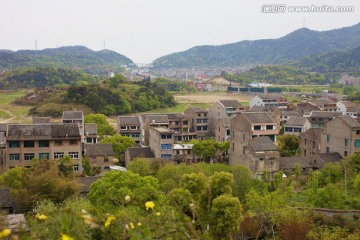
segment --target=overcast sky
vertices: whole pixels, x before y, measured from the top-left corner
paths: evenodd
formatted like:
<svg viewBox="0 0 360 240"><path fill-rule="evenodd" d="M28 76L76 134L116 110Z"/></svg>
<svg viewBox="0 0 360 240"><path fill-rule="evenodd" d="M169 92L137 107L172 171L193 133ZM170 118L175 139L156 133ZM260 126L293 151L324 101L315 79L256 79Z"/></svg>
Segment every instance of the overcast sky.
<svg viewBox="0 0 360 240"><path fill-rule="evenodd" d="M35 39L38 49L51 48L74 45L82 45L97 51L103 49L104 43L107 48L125 55L138 63L149 63L157 58L170 53L182 51L198 45L217 45L247 40L278 38L304 26L314 30L328 30L353 25L360 22L360 0L311 0L204 0L0 0L0 7L0 49L18 50L23 49L35 49ZM291 13L287 11L283 13L261 13L262 5L272 3L294 5L304 5L354 6L354 13Z"/></svg>

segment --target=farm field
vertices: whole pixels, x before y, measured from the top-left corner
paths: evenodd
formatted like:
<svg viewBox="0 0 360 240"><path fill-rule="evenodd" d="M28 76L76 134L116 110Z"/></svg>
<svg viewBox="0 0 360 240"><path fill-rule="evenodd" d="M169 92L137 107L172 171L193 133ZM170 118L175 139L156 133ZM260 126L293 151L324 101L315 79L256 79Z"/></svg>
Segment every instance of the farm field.
<svg viewBox="0 0 360 240"><path fill-rule="evenodd" d="M31 120L27 115L31 107L29 106L22 106L16 105L12 103L15 99L25 96L27 93L26 91L14 91L12 92L0 92L0 123L7 123L26 122L30 122Z"/></svg>
<svg viewBox="0 0 360 240"><path fill-rule="evenodd" d="M187 95L174 95L175 99L178 103L185 104L206 104L210 105L216 101L218 100L233 99L237 100L246 106L253 96L252 95L238 94L228 94L225 92L198 92L200 93L196 93Z"/></svg>

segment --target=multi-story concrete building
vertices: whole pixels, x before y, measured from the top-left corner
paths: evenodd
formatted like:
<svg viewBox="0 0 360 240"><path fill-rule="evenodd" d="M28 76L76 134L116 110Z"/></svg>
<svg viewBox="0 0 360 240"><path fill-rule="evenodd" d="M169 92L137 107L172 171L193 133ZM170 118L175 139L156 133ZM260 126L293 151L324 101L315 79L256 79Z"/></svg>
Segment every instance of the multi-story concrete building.
<svg viewBox="0 0 360 240"><path fill-rule="evenodd" d="M86 123L85 126L85 143L89 144L98 143L99 139L98 133L97 130L97 124L95 123Z"/></svg>
<svg viewBox="0 0 360 240"><path fill-rule="evenodd" d="M151 149L154 154L155 158L170 159L174 158L173 157L174 134L174 132L168 128L161 126L159 127L151 127L150 130L149 139L150 137L149 145Z"/></svg>
<svg viewBox="0 0 360 240"><path fill-rule="evenodd" d="M337 109L336 102L328 98L320 98L312 101L313 104L317 105L320 109L322 111L336 111Z"/></svg>
<svg viewBox="0 0 360 240"><path fill-rule="evenodd" d="M348 101L340 101L336 103L337 109L337 111L342 113L343 115L347 115L352 117L354 118L358 118L360 116L359 111L359 107L356 106L355 103Z"/></svg>
<svg viewBox="0 0 360 240"><path fill-rule="evenodd" d="M276 136L280 133L276 123L274 123L267 113L263 112L241 112L235 117L231 121L230 144L229 154L230 156L230 163L235 163L242 164L247 166L245 156L246 149L250 140L256 137L267 136L272 140L270 141L276 142Z"/></svg>
<svg viewBox="0 0 360 240"><path fill-rule="evenodd" d="M184 113L185 118L190 119L191 119L191 127L192 127L191 131L197 133L197 137L198 139L202 139L207 135L209 131L208 122L209 120L208 111L202 108L188 108Z"/></svg>
<svg viewBox="0 0 360 240"><path fill-rule="evenodd" d="M196 156L193 152L192 150L193 144L174 144L174 151L173 158L176 163L188 163L197 162L197 160Z"/></svg>
<svg viewBox="0 0 360 240"><path fill-rule="evenodd" d="M0 174L4 173L6 170L6 143L5 132L0 132Z"/></svg>
<svg viewBox="0 0 360 240"><path fill-rule="evenodd" d="M112 144L104 144L95 143L91 144L85 144L85 156L88 160L92 169L98 171L109 170L111 165L114 165L114 158L115 154L113 150Z"/></svg>
<svg viewBox="0 0 360 240"><path fill-rule="evenodd" d="M123 136L127 136L135 140L135 144L139 146L141 141L141 134L142 128L140 120L140 116L118 116L117 127L117 133Z"/></svg>
<svg viewBox="0 0 360 240"><path fill-rule="evenodd" d="M82 143L84 143L84 117L83 112L79 111L65 111L63 112L62 121L64 123L78 123L80 128L80 133L82 137L81 140Z"/></svg>
<svg viewBox="0 0 360 240"><path fill-rule="evenodd" d="M301 140L299 148L301 149L301 156L304 157L312 156L320 153L321 139L323 128L311 128L306 131L307 132L300 133L300 136Z"/></svg>
<svg viewBox="0 0 360 240"><path fill-rule="evenodd" d="M334 119L326 124L324 131L322 135L321 144L321 148L320 153L328 153L337 152L343 157L347 156L360 151L360 123L354 119L349 116L339 116Z"/></svg>
<svg viewBox="0 0 360 240"><path fill-rule="evenodd" d="M167 114L169 122L169 129L173 130L174 132L174 136L175 142L187 142L193 139L197 139L197 132L193 132L191 128L191 123L190 119L186 118L183 114L179 113L174 113L172 114Z"/></svg>
<svg viewBox="0 0 360 240"><path fill-rule="evenodd" d="M308 114L313 111L321 111L321 108L317 105L315 103L309 102L305 102L303 103L299 103L297 106L297 116L302 117L307 114Z"/></svg>
<svg viewBox="0 0 360 240"><path fill-rule="evenodd" d="M8 126L6 139L7 143L6 150L6 154L5 169L7 170L16 166L25 167L31 167L31 161L33 158L46 159L59 159L67 155L70 156L73 167L73 171L81 173L82 169L82 137L80 133L80 127L78 123L52 123L48 124L9 124Z"/></svg>
<svg viewBox="0 0 360 240"><path fill-rule="evenodd" d="M289 104L288 103L284 97L279 94L259 94L261 95L254 96L251 100L249 104L250 108L255 106L259 106L268 108L272 109L277 108L281 109L283 111L287 110Z"/></svg>
<svg viewBox="0 0 360 240"><path fill-rule="evenodd" d="M216 127L217 124L219 119L229 118L234 116L236 115L241 111L245 111L246 107L242 105L239 101L235 100L219 100L217 101L211 105L209 112L209 131L213 133L215 133Z"/></svg>
<svg viewBox="0 0 360 240"><path fill-rule="evenodd" d="M154 158L154 155L150 147L135 147L131 148L128 148L126 152L125 153L125 166L129 166L128 165L133 159L140 158Z"/></svg>
<svg viewBox="0 0 360 240"><path fill-rule="evenodd" d="M311 128L311 124L307 117L290 117L286 123L284 125L284 134L290 135L294 135L299 136L301 132L302 133L306 131Z"/></svg>
<svg viewBox="0 0 360 240"><path fill-rule="evenodd" d="M221 118L223 119L219 119L217 125L216 124L215 136L215 140L218 142L224 142L229 140L230 136L231 126L230 128L231 120L233 118Z"/></svg>
<svg viewBox="0 0 360 240"><path fill-rule="evenodd" d="M143 126L144 132L143 130L144 138L143 136L144 142L143 144L147 146L150 146L151 130L152 127L162 127L169 128L169 120L167 115L144 115L144 122Z"/></svg>
<svg viewBox="0 0 360 240"><path fill-rule="evenodd" d="M311 127L314 128L324 128L326 123L327 123L332 120L336 117L341 115L343 114L339 112L327 111L312 111L309 116L309 120L311 123Z"/></svg>
<svg viewBox="0 0 360 240"><path fill-rule="evenodd" d="M265 136L266 137L256 137L250 140L247 148L245 152L246 156L245 157L245 163L244 165L248 167L258 178L262 179L265 173L269 173L271 179L273 177L274 173L279 171L279 165L280 155L277 147L274 143L269 137Z"/></svg>

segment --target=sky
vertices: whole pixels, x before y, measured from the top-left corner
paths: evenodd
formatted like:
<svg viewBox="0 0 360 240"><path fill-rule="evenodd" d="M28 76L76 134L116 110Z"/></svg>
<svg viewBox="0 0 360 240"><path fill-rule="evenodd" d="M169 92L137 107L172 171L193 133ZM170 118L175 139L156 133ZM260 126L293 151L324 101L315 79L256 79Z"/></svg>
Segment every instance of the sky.
<svg viewBox="0 0 360 240"><path fill-rule="evenodd" d="M37 44L37 49L54 48L64 46L82 45L96 51L102 50L104 47L125 55L137 63L149 63L157 58L171 53L183 51L198 45L218 45L247 40L278 38L304 26L313 30L324 31L354 25L360 22L360 0L354 0L265 0L97 0L0 0L0 49L18 50L23 49L35 49L35 40ZM288 7L297 6L343 6L353 6L353 12L291 12ZM274 4L286 5L285 10L279 13L274 13Z"/></svg>

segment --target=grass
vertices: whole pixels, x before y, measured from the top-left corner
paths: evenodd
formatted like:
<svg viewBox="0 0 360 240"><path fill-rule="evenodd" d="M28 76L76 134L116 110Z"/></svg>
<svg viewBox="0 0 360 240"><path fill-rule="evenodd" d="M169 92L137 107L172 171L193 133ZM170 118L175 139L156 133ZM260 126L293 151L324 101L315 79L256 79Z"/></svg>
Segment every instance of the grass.
<svg viewBox="0 0 360 240"><path fill-rule="evenodd" d="M28 92L27 90L20 90L22 91L4 92L0 92L0 116L2 118L7 119L15 116L14 120L14 122L17 121L22 121L27 115L31 107L29 106L22 106L13 104L12 102L18 98L25 96ZM12 116L7 113L3 111L1 111L1 109L7 110L7 111L11 112L13 116Z"/></svg>
<svg viewBox="0 0 360 240"><path fill-rule="evenodd" d="M10 117L9 114L1 110L0 111L0 118L9 118Z"/></svg>
<svg viewBox="0 0 360 240"><path fill-rule="evenodd" d="M16 99L24 96L29 92L25 91L15 91L11 92L0 92L0 108L4 105L9 104L15 100Z"/></svg>

